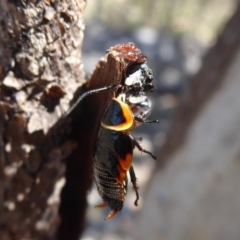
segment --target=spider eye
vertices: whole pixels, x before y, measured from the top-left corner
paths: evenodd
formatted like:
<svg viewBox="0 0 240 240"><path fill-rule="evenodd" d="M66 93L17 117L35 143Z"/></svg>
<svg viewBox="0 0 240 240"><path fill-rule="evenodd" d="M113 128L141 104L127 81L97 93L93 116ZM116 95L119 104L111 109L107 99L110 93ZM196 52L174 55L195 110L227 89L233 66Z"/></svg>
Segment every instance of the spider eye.
<svg viewBox="0 0 240 240"><path fill-rule="evenodd" d="M153 80L153 75L148 75L145 81L147 84L151 83Z"/></svg>
<svg viewBox="0 0 240 240"><path fill-rule="evenodd" d="M149 85L145 85L144 90L145 92L150 91L148 92L153 92L154 91L154 87L153 84L147 84Z"/></svg>

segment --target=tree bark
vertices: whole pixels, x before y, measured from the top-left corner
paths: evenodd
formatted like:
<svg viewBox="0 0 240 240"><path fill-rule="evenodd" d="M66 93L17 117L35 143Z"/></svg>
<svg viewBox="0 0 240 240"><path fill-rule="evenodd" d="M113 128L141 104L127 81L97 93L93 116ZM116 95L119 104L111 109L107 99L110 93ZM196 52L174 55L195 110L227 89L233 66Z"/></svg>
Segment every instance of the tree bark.
<svg viewBox="0 0 240 240"><path fill-rule="evenodd" d="M61 160L72 152L77 145L69 141L57 147L52 137L51 131L53 126L62 113L67 107L74 92L84 81L84 74L81 61L81 50L84 26L82 15L85 3L83 0L59 1L8 1L2 0L0 4L1 13L0 18L0 78L1 82L0 95L0 232L0 240L19 239L54 239L61 219L58 214L59 200L58 193L59 189L64 183L63 177L65 170L65 165ZM71 239L71 232L68 239Z"/></svg>

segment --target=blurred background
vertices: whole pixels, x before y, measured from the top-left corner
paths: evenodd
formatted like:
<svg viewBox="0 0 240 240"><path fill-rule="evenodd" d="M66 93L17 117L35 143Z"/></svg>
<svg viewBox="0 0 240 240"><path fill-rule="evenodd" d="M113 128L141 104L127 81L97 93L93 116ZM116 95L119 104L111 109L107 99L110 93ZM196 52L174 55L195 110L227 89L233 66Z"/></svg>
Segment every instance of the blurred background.
<svg viewBox="0 0 240 240"><path fill-rule="evenodd" d="M200 71L203 64L203 57L216 42L218 35L222 33L226 24L233 15L237 7L237 0L119 0L88 0L85 12L86 29L84 36L82 59L87 76L89 76L100 58L104 56L107 49L117 44L130 41L135 43L148 58L148 64L154 73L156 90L149 96L153 102L153 109L150 119L160 119L160 124L142 126L135 130L133 136L143 138L141 145L159 156L157 162L135 150L134 165L140 189L140 203L138 207L134 206L135 197L130 185L125 204L123 210L115 217L109 221L103 221L109 209L95 209L94 205L99 204L101 200L94 185L88 197L89 203L86 231L81 239L86 240L122 240L167 239L172 240L185 239L240 239L240 200L237 188L231 187L240 182L236 165L229 165L231 159L235 159L240 142L240 137L234 129L238 126L240 117L238 100L239 80L235 80L236 73L227 73L219 83L213 96L206 95L207 103L199 108L199 113L194 115L194 119L186 131L186 137L181 145L165 158L161 159L161 149L169 138L168 134L174 124L182 125L176 114L178 110L183 112L180 104L190 101L193 94L191 86L194 81L201 81L201 77L195 78L196 74ZM239 69L235 67L227 67L226 72ZM163 167L160 161L168 161ZM236 172L236 176L229 170L230 168ZM185 112L186 116L191 113Z"/></svg>

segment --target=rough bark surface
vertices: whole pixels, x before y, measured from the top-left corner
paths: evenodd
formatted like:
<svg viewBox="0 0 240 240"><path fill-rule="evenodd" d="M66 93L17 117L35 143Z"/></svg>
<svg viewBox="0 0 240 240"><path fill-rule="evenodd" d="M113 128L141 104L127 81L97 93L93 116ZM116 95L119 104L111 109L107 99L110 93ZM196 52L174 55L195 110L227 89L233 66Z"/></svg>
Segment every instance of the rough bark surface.
<svg viewBox="0 0 240 240"><path fill-rule="evenodd" d="M77 87L84 82L84 75L81 62L81 48L84 26L82 15L85 3L83 0L59 1L9 1L1 0L0 5L1 12L0 17L0 129L0 240L19 239L54 239L60 220L58 215L59 199L57 190L64 184L63 178L65 170L65 166L61 160L67 156L76 145L71 142L64 143L61 147L56 147L49 131L67 106Z"/></svg>

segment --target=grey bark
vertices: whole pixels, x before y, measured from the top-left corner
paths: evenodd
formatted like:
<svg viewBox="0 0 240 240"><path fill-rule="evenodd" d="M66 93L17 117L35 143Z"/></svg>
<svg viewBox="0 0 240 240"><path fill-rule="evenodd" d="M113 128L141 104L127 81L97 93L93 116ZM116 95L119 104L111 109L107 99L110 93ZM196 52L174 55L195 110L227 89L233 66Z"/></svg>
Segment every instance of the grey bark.
<svg viewBox="0 0 240 240"><path fill-rule="evenodd" d="M59 195L55 190L64 184L63 178L65 170L65 165L61 160L68 155L76 145L71 142L67 142L60 146L56 146L51 135L52 127L67 107L74 92L84 81L84 74L81 62L81 49L84 26L82 15L85 3L83 0L61 1L9 1L1 0L0 5L1 12L0 17L0 138L0 240L19 239L54 239L61 220L58 213L59 203Z"/></svg>

